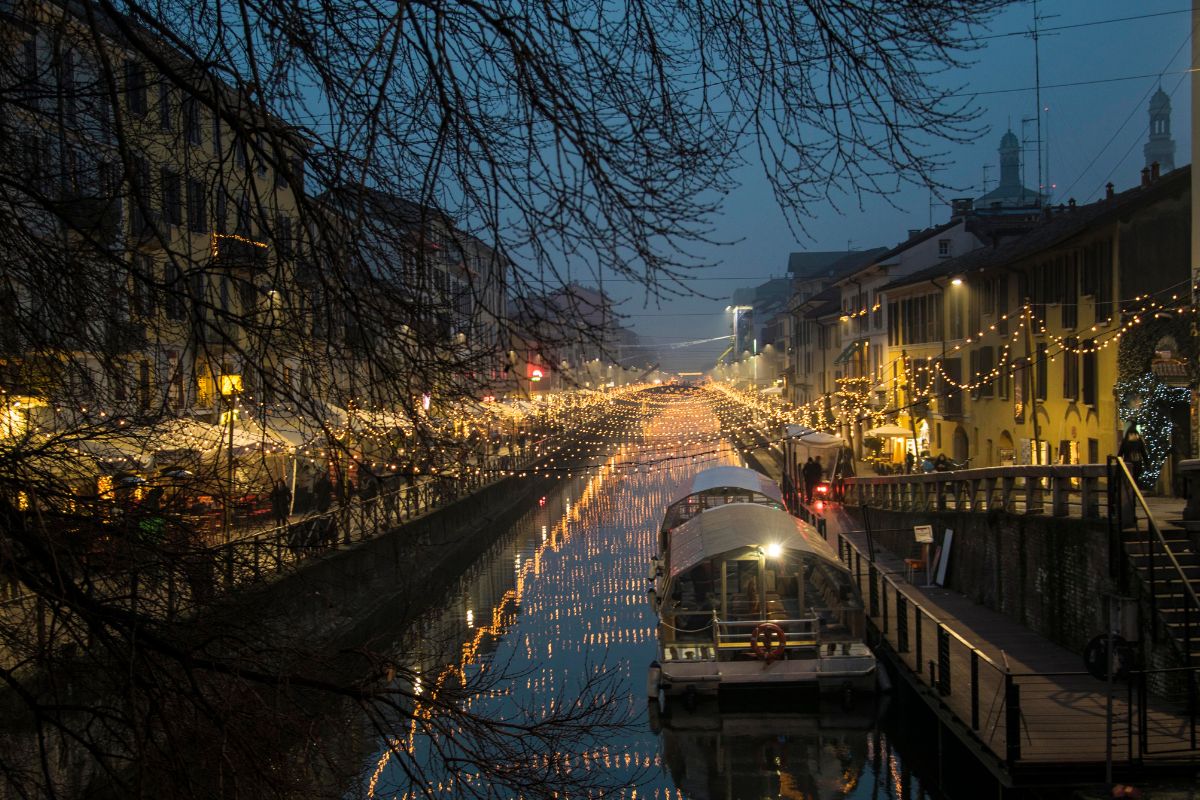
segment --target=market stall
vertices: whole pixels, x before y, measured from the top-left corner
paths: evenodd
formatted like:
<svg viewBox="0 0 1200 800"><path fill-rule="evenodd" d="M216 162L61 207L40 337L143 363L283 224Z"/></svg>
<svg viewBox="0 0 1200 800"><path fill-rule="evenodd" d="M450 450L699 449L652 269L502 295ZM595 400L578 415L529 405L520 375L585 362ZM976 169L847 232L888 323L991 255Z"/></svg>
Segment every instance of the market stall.
<svg viewBox="0 0 1200 800"><path fill-rule="evenodd" d="M914 434L910 429L894 424L886 424L866 431L865 436L880 439L880 444L874 456L869 459L871 466L877 474L890 474L904 471L906 454L913 451Z"/></svg>

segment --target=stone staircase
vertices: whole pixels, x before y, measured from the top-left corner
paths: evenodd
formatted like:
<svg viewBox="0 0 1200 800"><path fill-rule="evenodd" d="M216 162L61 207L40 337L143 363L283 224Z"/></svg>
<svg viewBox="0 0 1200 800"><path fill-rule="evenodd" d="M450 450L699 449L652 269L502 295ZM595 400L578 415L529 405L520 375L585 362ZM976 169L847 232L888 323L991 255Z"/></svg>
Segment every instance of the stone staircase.
<svg viewBox="0 0 1200 800"><path fill-rule="evenodd" d="M1188 654L1190 666L1200 666L1200 607L1194 598L1200 597L1200 555L1182 522L1182 503L1163 502L1153 497L1157 502L1148 503L1154 520L1147 520L1139 511L1137 527L1124 530L1122 536L1125 551L1147 590L1151 587L1151 560L1154 566L1154 595L1160 618L1169 636ZM1150 530L1151 524L1157 527L1162 539L1161 545ZM1177 572L1168 554L1180 565ZM1189 608L1190 612L1190 646L1188 640Z"/></svg>

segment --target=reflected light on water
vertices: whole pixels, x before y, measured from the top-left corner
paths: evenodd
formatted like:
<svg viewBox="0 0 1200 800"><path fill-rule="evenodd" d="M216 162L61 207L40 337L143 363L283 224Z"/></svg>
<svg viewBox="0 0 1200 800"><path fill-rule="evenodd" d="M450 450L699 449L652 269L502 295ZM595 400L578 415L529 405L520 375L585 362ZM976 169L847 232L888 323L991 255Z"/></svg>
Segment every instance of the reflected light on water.
<svg viewBox="0 0 1200 800"><path fill-rule="evenodd" d="M613 415L630 414L637 422L617 448L603 438L629 420L611 420L611 431L598 432L594 443L610 454L566 482L516 528L515 544L480 569L482 589L455 595L450 630L461 630L464 638L452 664L426 669L425 692L404 732L381 743L364 774L368 797L375 797L385 771L396 784L387 798L462 797L465 787L489 797L476 772L425 776L429 783L409 784L398 767L387 770L390 759L439 743L417 739L429 735L422 724L443 686L458 686L496 664L506 664L518 677L462 700L465 708L485 714L518 701L545 719L571 699L569 689L588 670L615 669L624 677L623 696L599 698L621 702L634 716L645 713L644 669L656 654L655 617L646 599L647 566L654 551L660 517L682 482L703 467L744 463L741 454L725 440L718 410L734 399L710 391L698 398L657 399L615 407ZM722 719L700 718L696 729L665 730L655 735L644 727L605 741L594 741L579 752L538 755L547 772L581 770L620 777L640 772L645 783L618 788L610 797L670 800L709 796L703 782L733 787L735 772L744 783L728 796L817 798L846 797L860 790L864 765L875 763L876 790L880 798L918 798L883 736L855 730L855 738L826 730L815 721L801 721L784 730L751 716L747 733L722 730ZM870 747L884 751L869 758Z"/></svg>

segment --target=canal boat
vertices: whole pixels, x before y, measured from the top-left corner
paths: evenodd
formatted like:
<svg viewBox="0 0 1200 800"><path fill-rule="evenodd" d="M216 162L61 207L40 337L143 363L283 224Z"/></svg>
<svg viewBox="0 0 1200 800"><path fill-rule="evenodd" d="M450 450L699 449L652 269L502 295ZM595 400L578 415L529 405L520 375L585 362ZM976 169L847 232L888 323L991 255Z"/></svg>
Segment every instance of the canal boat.
<svg viewBox="0 0 1200 800"><path fill-rule="evenodd" d="M706 510L731 503L754 503L777 509L785 509L783 497L779 486L765 475L745 467L723 465L698 471L679 489L674 500L667 506L659 532L657 561L661 561L666 550L669 531Z"/></svg>
<svg viewBox="0 0 1200 800"><path fill-rule="evenodd" d="M865 613L849 573L830 546L812 526L767 503L728 503L702 512L668 530L666 551L652 566L653 588L648 593L658 617L658 657L649 672L648 691L651 696L720 694L731 688L809 687L825 692L875 691L877 662L865 642Z"/></svg>

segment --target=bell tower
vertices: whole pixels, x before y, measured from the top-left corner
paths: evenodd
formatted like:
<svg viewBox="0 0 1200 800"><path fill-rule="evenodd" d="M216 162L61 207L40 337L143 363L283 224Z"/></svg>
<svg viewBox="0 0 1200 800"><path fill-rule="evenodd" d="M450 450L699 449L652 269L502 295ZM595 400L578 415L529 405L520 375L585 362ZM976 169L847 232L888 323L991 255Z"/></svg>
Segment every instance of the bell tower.
<svg viewBox="0 0 1200 800"><path fill-rule="evenodd" d="M1171 109L1170 98L1160 87L1149 101L1149 137L1144 146L1145 165L1148 169L1156 161L1159 165L1160 171L1164 173L1175 169L1174 155L1175 145L1170 132L1170 119Z"/></svg>

